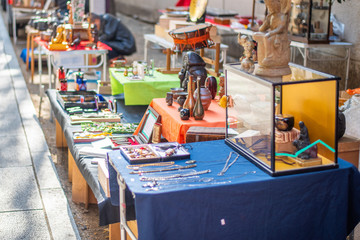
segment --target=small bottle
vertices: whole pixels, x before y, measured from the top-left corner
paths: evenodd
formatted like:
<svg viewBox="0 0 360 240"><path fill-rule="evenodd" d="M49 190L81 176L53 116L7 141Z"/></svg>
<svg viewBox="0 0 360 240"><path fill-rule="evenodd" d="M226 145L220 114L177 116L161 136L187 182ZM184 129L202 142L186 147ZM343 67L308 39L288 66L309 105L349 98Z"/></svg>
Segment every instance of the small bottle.
<svg viewBox="0 0 360 240"><path fill-rule="evenodd" d="M153 76L154 74L155 67L154 63L154 59L150 59L150 63L151 73L150 72L151 75L149 76Z"/></svg>
<svg viewBox="0 0 360 240"><path fill-rule="evenodd" d="M67 91L67 80L65 76L65 72L63 66L60 66L57 71L57 74L58 80L60 83L60 90L63 91Z"/></svg>

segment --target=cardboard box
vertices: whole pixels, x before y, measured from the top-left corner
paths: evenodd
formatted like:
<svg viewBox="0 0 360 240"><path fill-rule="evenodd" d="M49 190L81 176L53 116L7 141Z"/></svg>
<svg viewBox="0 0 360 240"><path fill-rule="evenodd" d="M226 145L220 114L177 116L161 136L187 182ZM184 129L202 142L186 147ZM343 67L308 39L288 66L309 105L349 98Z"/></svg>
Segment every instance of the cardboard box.
<svg viewBox="0 0 360 240"><path fill-rule="evenodd" d="M169 42L173 43L173 38L168 34L168 30L157 24L156 26L155 24L155 35L164 39Z"/></svg>
<svg viewBox="0 0 360 240"><path fill-rule="evenodd" d="M340 91L339 94L339 107L343 105L346 101L352 97L352 96L347 93L345 92L347 91Z"/></svg>
<svg viewBox="0 0 360 240"><path fill-rule="evenodd" d="M360 139L358 139L354 137L346 135L344 135L338 142L338 157L351 163L357 168L359 168L359 157L360 143Z"/></svg>
<svg viewBox="0 0 360 240"><path fill-rule="evenodd" d="M164 15L160 16L158 24L159 26L163 27L163 28L168 30L169 29L169 25L171 20L179 21L183 21L186 22L186 17L168 17L167 15Z"/></svg>

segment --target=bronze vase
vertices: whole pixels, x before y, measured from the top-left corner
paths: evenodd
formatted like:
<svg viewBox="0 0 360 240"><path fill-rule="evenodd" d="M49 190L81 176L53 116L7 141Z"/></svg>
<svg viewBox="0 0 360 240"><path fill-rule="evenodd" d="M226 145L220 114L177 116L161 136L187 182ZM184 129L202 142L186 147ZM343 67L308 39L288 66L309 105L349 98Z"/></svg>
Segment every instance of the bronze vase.
<svg viewBox="0 0 360 240"><path fill-rule="evenodd" d="M193 109L195 104L195 100L193 96L194 91L193 84L193 76L191 75L189 76L188 87L188 94L187 98L184 103L183 106L183 108L189 109L191 118L193 115Z"/></svg>
<svg viewBox="0 0 360 240"><path fill-rule="evenodd" d="M197 120L202 120L204 117L204 109L202 104L201 95L200 88L201 90L200 84L200 80L198 77L197 82L197 97L193 111L193 115L196 121ZM211 93L210 95L210 102L211 100Z"/></svg>

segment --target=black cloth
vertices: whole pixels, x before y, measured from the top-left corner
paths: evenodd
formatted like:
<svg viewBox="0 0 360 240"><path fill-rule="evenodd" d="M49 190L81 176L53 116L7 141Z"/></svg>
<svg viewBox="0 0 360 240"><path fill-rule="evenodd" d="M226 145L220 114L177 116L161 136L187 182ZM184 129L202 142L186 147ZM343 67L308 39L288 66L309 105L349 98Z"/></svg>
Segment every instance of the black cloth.
<svg viewBox="0 0 360 240"><path fill-rule="evenodd" d="M119 222L119 209L118 205L112 205L110 198L107 198L102 188L98 181L98 166L90 162L95 158L86 156L80 155L80 148L92 145L88 143L75 144L73 140L73 133L82 129L78 124L74 126L70 124L70 118L66 111L62 108L56 99L56 90L50 89L45 92L49 99L51 106L53 112L55 117L62 129L67 142L68 148L70 151L79 170L83 176L87 183L91 189L98 203L99 215L99 225L102 226L114 223ZM131 209L128 210L131 212Z"/></svg>
<svg viewBox="0 0 360 240"><path fill-rule="evenodd" d="M119 55L116 56L123 55L127 56L136 52L136 47L135 38L127 27L122 23L120 19L117 18L110 14L105 14L100 16L101 20L101 24L99 34L99 41L103 42L112 48L114 53L109 52L109 59L115 53Z"/></svg>

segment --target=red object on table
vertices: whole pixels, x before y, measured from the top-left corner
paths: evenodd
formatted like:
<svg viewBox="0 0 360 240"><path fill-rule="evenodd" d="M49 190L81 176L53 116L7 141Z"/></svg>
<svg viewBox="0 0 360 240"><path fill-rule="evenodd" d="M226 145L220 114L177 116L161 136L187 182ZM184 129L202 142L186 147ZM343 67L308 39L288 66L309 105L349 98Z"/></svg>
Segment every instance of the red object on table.
<svg viewBox="0 0 360 240"><path fill-rule="evenodd" d="M176 6L186 6L186 7L190 6L191 0L179 0L176 4Z"/></svg>
<svg viewBox="0 0 360 240"><path fill-rule="evenodd" d="M225 127L226 114L225 109L218 106L216 100L212 100L212 102L209 108L205 113L204 120L196 120L192 117L188 120L181 120L178 110L179 104L175 103L171 106L167 106L165 98L157 98L152 100L150 106L154 108L155 111L161 115L162 130L162 134L164 138L171 142L185 143L186 133L190 127L194 126L211 127ZM135 135L139 132L139 127L134 133ZM142 124L140 122L139 126Z"/></svg>
<svg viewBox="0 0 360 240"><path fill-rule="evenodd" d="M91 42L89 41L81 41L79 45L75 47L70 47L63 51L83 50L92 50L92 48L88 47L85 46ZM34 40L36 43L46 48L47 49L49 49L49 42L41 40L41 38L39 37L35 37ZM97 48L101 50L107 50L111 51L112 49L111 47L99 41L97 44ZM62 51L64 50L52 50L55 51Z"/></svg>
<svg viewBox="0 0 360 240"><path fill-rule="evenodd" d="M230 24L224 24L216 23L215 21L215 17L207 16L206 15L205 22L210 23L213 25L217 25L222 26L230 27Z"/></svg>

